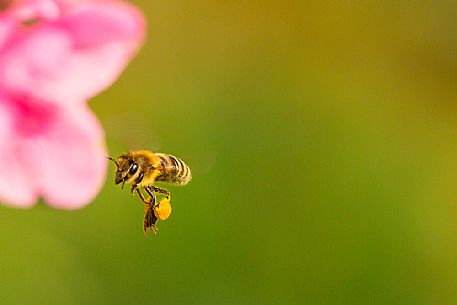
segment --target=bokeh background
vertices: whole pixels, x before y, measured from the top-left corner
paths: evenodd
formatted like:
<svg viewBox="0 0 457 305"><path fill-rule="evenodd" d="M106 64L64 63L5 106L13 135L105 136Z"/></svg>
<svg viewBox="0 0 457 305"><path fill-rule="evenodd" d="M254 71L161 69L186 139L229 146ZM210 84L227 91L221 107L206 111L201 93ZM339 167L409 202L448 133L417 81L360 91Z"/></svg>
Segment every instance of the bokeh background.
<svg viewBox="0 0 457 305"><path fill-rule="evenodd" d="M105 128L108 148L113 157L130 148L145 148L174 154L189 162L195 179L186 187L172 189L174 211L168 221L159 223L159 234L147 240L142 233L143 208L138 199L113 184L113 167L101 193L89 207L73 212L50 209L42 203L29 211L0 207L0 304L282 304L403 304L457 304L457 18L457 1L133 1L147 14L149 39L144 47L116 84L90 103Z"/></svg>

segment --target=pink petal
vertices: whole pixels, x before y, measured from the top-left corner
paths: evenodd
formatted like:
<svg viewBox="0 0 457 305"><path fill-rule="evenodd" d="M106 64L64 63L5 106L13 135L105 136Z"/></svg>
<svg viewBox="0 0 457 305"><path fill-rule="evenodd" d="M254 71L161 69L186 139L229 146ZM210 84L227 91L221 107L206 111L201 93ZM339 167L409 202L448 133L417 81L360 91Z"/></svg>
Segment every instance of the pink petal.
<svg viewBox="0 0 457 305"><path fill-rule="evenodd" d="M41 132L24 137L19 131L14 129L14 103L7 104L0 96L0 182L0 202L7 205L22 208L31 207L42 196L48 204L56 208L71 209L79 208L89 203L95 198L105 179L107 163L105 149L103 145L103 132L97 120L88 107L81 105L65 109L55 107L52 111L53 121L45 126Z"/></svg>
<svg viewBox="0 0 457 305"><path fill-rule="evenodd" d="M13 132L13 122L11 114L11 110L9 106L9 99L5 95L0 92L0 148L6 147L12 136ZM0 153L1 155L1 151L0 149Z"/></svg>
<svg viewBox="0 0 457 305"><path fill-rule="evenodd" d="M78 9L63 15L55 25L60 28L67 30L71 35L74 41L74 47L78 49L97 48L106 44L115 43L139 45L144 36L144 19L138 10L129 5L114 1L104 2L81 5Z"/></svg>
<svg viewBox="0 0 457 305"><path fill-rule="evenodd" d="M4 97L0 96L0 148L1 146L0 155L0 202L6 205L22 208L26 208L31 206L37 201L37 194L36 190L31 182L30 171L28 170L30 165L22 156L26 152L22 150L14 134L13 126L12 113Z"/></svg>
<svg viewBox="0 0 457 305"><path fill-rule="evenodd" d="M61 70L65 69L69 55L71 52L71 41L66 33L55 28L43 27L38 30L27 32L23 31L15 35L8 43L6 48L0 54L0 85L5 89L15 92L34 92L35 95L47 100L54 100L54 96L49 96L52 89L52 83L58 79ZM45 84L49 86L44 87Z"/></svg>
<svg viewBox="0 0 457 305"><path fill-rule="evenodd" d="M109 2L113 0L55 0L56 3L59 7L62 12L66 12L74 10L81 6L81 5L95 2L96 1L101 2L106 1L104 2Z"/></svg>
<svg viewBox="0 0 457 305"><path fill-rule="evenodd" d="M63 96L74 96L82 98L89 98L97 94L113 83L118 77L138 48L144 37L144 20L142 15L130 5L122 4L113 1L87 5L77 11L63 17L54 25L56 28L67 31L73 40L73 51L67 62L65 73L61 73L58 82L53 91L57 90Z"/></svg>
<svg viewBox="0 0 457 305"><path fill-rule="evenodd" d="M2 151L0 162L2 169L0 172L0 178L2 182L0 185L0 202L5 205L21 208L27 208L34 205L38 198L38 194L37 190L34 186L31 177L29 167L31 165L24 161L25 150L20 147L17 143L10 143L11 150L6 151Z"/></svg>
<svg viewBox="0 0 457 305"><path fill-rule="evenodd" d="M105 179L107 164L103 132L97 120L88 107L81 105L68 111L62 112L53 129L47 136L41 139L39 145L35 149L35 157L40 162L36 162L37 172L40 173L39 182L40 192L48 204L56 208L71 209L81 208L89 203L94 199L101 188Z"/></svg>
<svg viewBox="0 0 457 305"><path fill-rule="evenodd" d="M113 83L125 67L139 46L144 36L144 21L142 15L130 5L106 1L99 4L88 3L77 10L73 10L62 16L55 22L44 22L28 29L23 29L10 40L0 52L0 84L10 90L24 92L32 92L41 98L68 104L68 100L81 102L97 94ZM0 43L2 38L0 29Z"/></svg>
<svg viewBox="0 0 457 305"><path fill-rule="evenodd" d="M8 15L0 13L0 54L3 47L9 39L14 31L15 29L15 24L16 26L14 19L10 18Z"/></svg>
<svg viewBox="0 0 457 305"><path fill-rule="evenodd" d="M12 7L7 10L8 14L11 16L13 16L19 20L29 20L37 18L42 19L54 19L58 17L60 13L59 8L56 3L52 0L22 0L20 1L16 1Z"/></svg>
<svg viewBox="0 0 457 305"><path fill-rule="evenodd" d="M56 19L60 14L59 8L53 0L17 0L10 5L6 10L0 12L0 51L9 38L14 37L14 35L23 31L23 22L35 20L47 20Z"/></svg>

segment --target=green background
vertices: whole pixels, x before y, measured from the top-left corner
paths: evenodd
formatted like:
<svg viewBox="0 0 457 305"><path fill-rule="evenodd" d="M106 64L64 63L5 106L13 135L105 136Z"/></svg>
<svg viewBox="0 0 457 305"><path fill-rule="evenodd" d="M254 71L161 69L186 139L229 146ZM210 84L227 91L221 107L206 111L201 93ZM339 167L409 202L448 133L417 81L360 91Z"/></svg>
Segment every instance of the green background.
<svg viewBox="0 0 457 305"><path fill-rule="evenodd" d="M159 223L159 234L147 240L142 233L143 210L138 198L132 199L127 191L115 186L112 165L105 185L96 200L84 209L71 212L51 209L42 203L29 211L0 207L0 304L231 304L329 304L422 305L457 304L457 28L456 1L159 1L134 1L148 16L148 41L119 80L90 103L105 129L108 147L113 157L130 148L146 148L180 156L192 167L194 180L184 188L171 187L174 209L170 220Z"/></svg>

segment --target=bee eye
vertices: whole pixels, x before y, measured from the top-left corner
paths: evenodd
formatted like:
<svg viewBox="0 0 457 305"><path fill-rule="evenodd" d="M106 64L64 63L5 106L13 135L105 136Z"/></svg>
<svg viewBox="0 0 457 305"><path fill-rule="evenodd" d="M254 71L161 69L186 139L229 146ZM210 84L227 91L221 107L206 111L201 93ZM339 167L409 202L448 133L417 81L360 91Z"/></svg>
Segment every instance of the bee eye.
<svg viewBox="0 0 457 305"><path fill-rule="evenodd" d="M138 169L138 165L135 163L134 163L130 166L129 171L129 173L130 175L134 175Z"/></svg>

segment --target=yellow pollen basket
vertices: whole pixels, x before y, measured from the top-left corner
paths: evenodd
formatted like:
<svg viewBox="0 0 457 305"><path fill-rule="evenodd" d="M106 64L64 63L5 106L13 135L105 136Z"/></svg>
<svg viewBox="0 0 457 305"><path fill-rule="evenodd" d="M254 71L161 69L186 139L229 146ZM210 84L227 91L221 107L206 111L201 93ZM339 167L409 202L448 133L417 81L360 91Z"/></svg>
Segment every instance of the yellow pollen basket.
<svg viewBox="0 0 457 305"><path fill-rule="evenodd" d="M167 198L163 198L160 202L155 208L154 206L154 213L157 218L161 220L165 220L168 219L172 211L170 200Z"/></svg>

